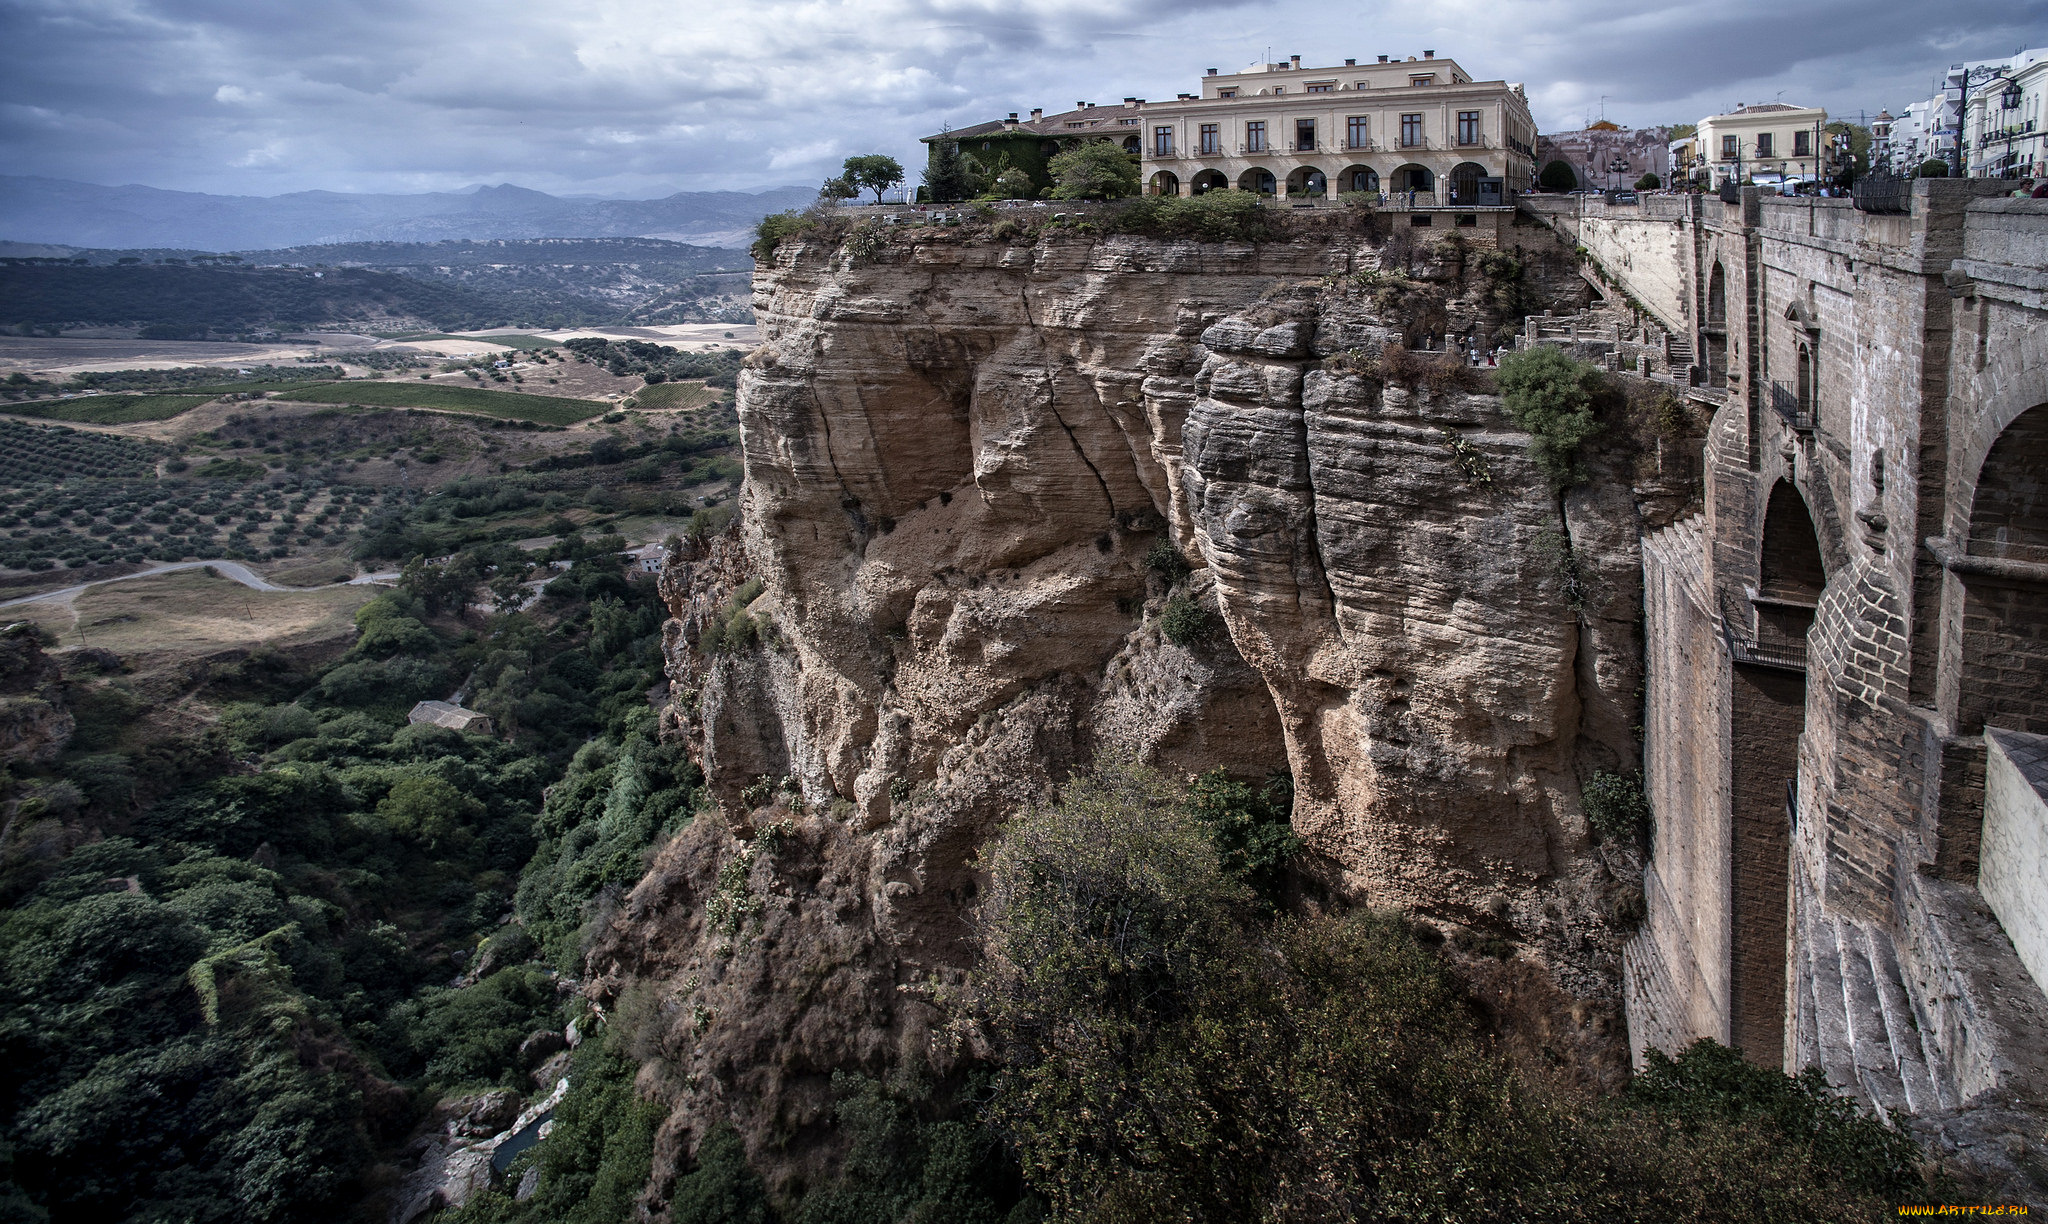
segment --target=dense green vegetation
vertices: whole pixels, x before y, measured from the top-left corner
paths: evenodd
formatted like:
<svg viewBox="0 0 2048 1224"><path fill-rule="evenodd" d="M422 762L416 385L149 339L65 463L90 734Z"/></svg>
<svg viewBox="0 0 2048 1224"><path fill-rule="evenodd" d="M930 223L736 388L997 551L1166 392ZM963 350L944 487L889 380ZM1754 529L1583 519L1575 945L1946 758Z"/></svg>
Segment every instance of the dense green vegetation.
<svg viewBox="0 0 2048 1224"><path fill-rule="evenodd" d="M12 410L19 414L46 419L105 425L110 425L169 419L210 401L214 397L206 395L114 395L89 396L63 400L42 400L17 405Z"/></svg>
<svg viewBox="0 0 2048 1224"><path fill-rule="evenodd" d="M10 909L0 921L0 1111L21 1195L55 1221L125 1218L225 1221L339 1218L362 1196L377 1153L402 1137L436 1095L468 1087L528 1085L520 1041L568 1019L553 980L573 958L590 902L640 876L647 846L691 817L698 777L673 749L655 743L646 690L659 679L659 609L648 583L625 578L611 540L574 541L559 550L570 566L531 612L457 617L469 580L487 581L518 557L464 555L444 573L423 566L360 611L355 645L334 664L307 674L279 655L196 671L184 707L216 711L212 724L156 717L109 657L74 658L68 696L81 728L58 761L0 778L17 818L0 879ZM561 1110L565 1135L592 1135L599 1150L583 1182L563 1171L549 1191L619 1210L645 1181L653 1115L632 1101L629 1072L594 1041L578 1054L579 1092ZM498 719L499 738L404 724L416 699L443 695L467 676L470 703Z"/></svg>
<svg viewBox="0 0 2048 1224"><path fill-rule="evenodd" d="M611 340L595 337L575 337L562 344L579 359L601 365L616 376L640 374L651 384L680 379L700 379L710 386L733 389L745 355L732 348L693 353L638 340Z"/></svg>
<svg viewBox="0 0 2048 1224"><path fill-rule="evenodd" d="M0 514L0 566L37 571L99 563L228 559L251 561L283 556L294 548L348 537L375 507L391 503L394 493L361 486L326 484L313 477L282 476L274 483L250 483L238 472L209 472L210 464L184 478L160 480L108 479L72 481L62 486L26 482L6 490L9 505ZM146 445L109 437L107 443L130 446Z"/></svg>
<svg viewBox="0 0 2048 1224"><path fill-rule="evenodd" d="M112 435L0 419L0 489L14 489L39 481L56 481L79 477L138 477L150 474L165 448L156 443ZM18 516L20 507L10 506L8 510Z"/></svg>
<svg viewBox="0 0 2048 1224"><path fill-rule="evenodd" d="M301 402L358 404L391 407L410 407L465 412L558 425L572 424L611 411L612 405L599 401L514 392L499 392L467 387L368 380L353 380L289 393L291 399Z"/></svg>
<svg viewBox="0 0 2048 1224"><path fill-rule="evenodd" d="M1703 1041L1676 1060L1657 1059L1620 1100L1584 1100L1527 1078L1500 1058L1473 1023L1460 986L1420 933L1395 917L1360 913L1266 919L1252 900L1246 867L1214 834L1230 824L1197 816L1205 802L1146 769L1110 762L1072 780L1057 803L1012 818L989 849L976 999L1002 1061L983 1113L1014 1144L1029 1183L1049 1199L1055 1218L1092 1221L1381 1220L1866 1220L1926 1194L1914 1142L1832 1093L1817 1070L1795 1078L1748 1064L1734 1051Z"/></svg>

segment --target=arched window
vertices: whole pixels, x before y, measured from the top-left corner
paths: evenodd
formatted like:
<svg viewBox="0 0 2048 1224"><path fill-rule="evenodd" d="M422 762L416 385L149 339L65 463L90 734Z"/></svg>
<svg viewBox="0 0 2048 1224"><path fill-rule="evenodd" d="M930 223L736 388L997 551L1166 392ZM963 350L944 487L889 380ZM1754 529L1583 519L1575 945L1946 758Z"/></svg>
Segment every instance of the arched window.
<svg viewBox="0 0 2048 1224"><path fill-rule="evenodd" d="M1799 345L1796 387L1797 409L1802 418L1810 424L1817 424L1817 402L1813 356L1810 346L1803 343Z"/></svg>

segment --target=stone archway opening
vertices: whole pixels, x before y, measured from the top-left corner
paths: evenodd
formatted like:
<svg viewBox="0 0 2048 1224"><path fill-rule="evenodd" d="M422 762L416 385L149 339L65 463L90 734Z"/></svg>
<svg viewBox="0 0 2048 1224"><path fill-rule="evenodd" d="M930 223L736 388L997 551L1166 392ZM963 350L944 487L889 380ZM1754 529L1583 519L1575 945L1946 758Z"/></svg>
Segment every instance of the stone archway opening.
<svg viewBox="0 0 2048 1224"><path fill-rule="evenodd" d="M1277 181L1271 172L1262 168L1247 169L1239 178L1238 189L1270 197L1276 193Z"/></svg>
<svg viewBox="0 0 2048 1224"><path fill-rule="evenodd" d="M1339 176L1339 190L1343 192L1366 192L1376 194L1380 188L1380 179L1377 171L1368 166L1354 165L1343 170Z"/></svg>
<svg viewBox="0 0 2048 1224"><path fill-rule="evenodd" d="M1958 734L1977 736L1987 726L2048 735L2048 635L2048 582L2038 575L2048 575L2048 403L2026 410L2000 433L1980 469L1970 517L1966 549L1968 557L2016 563L1988 573L1989 566L1971 565L1965 575L1957 717Z"/></svg>
<svg viewBox="0 0 2048 1224"><path fill-rule="evenodd" d="M1411 191L1418 196L1427 194L1433 195L1435 188L1435 174L1426 167L1411 163L1397 168L1392 175L1392 190L1394 194L1404 196Z"/></svg>
<svg viewBox="0 0 2048 1224"><path fill-rule="evenodd" d="M1161 170L1154 174L1148 184L1148 194L1159 196L1177 196L1181 193L1178 176L1169 171Z"/></svg>
<svg viewBox="0 0 2048 1224"><path fill-rule="evenodd" d="M1230 186L1228 178L1220 171L1209 169L1197 173L1190 182L1191 194L1198 195L1215 190L1227 190Z"/></svg>
<svg viewBox="0 0 2048 1224"><path fill-rule="evenodd" d="M1796 487L1780 480L1766 503L1753 608L1753 635L1732 640L1729 785L1730 837L1729 1019L1732 1043L1754 1063L1775 1068L1783 1065L1785 1032L1786 964L1791 842L1796 796L1799 742L1805 722L1807 637L1827 578L1814 521Z"/></svg>
<svg viewBox="0 0 2048 1224"><path fill-rule="evenodd" d="M1481 180L1488 177L1486 169L1480 164L1467 161L1454 166L1449 177L1450 189L1450 204L1455 205L1476 206L1479 202Z"/></svg>
<svg viewBox="0 0 2048 1224"><path fill-rule="evenodd" d="M1315 197L1327 194L1327 179L1323 171L1313 166L1302 166L1292 170L1287 179L1287 193L1289 197Z"/></svg>
<svg viewBox="0 0 2048 1224"><path fill-rule="evenodd" d="M1124 151L1134 156L1139 156L1143 153L1139 137L1134 134L1124 138L1123 143Z"/></svg>

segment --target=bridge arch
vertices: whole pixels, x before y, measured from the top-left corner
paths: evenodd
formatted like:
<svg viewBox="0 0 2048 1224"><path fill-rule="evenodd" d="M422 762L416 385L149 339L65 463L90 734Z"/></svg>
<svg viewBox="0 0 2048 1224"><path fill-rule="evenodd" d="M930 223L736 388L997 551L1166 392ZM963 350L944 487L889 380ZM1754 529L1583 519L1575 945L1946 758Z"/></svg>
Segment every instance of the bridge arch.
<svg viewBox="0 0 2048 1224"><path fill-rule="evenodd" d="M1964 545L1967 553L1956 730L1963 735L1976 735L1987 725L2048 735L2048 695L2039 679L2048 673L2048 583L2029 575L2035 566L2048 566L2048 402L2021 414L1999 433L1978 473ZM2007 568L1981 563L2020 562Z"/></svg>

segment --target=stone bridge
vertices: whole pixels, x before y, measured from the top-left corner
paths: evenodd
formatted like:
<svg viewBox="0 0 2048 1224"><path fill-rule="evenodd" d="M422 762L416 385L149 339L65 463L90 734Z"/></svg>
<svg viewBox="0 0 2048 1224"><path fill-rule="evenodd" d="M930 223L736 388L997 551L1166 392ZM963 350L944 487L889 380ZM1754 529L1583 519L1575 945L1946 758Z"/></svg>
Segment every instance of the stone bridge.
<svg viewBox="0 0 2048 1224"><path fill-rule="evenodd" d="M1873 1103L1937 1118L1954 1145L1971 1146L1969 1114L2048 1103L2048 1012L2038 975L2048 971L2048 839L2041 796L2048 769L2048 445L2048 201L1994 198L1995 181L1919 180L1903 212L1864 212L1847 199L1647 195L1635 206L1582 197L1529 197L1522 206L1579 248L1596 278L1670 337L1662 375L1711 406L1702 513L1645 538L1646 778L1656 818L1646 920L1626 959L1630 1033L1636 1054L1712 1036L1773 1067L1824 1066L1832 1083Z"/></svg>

